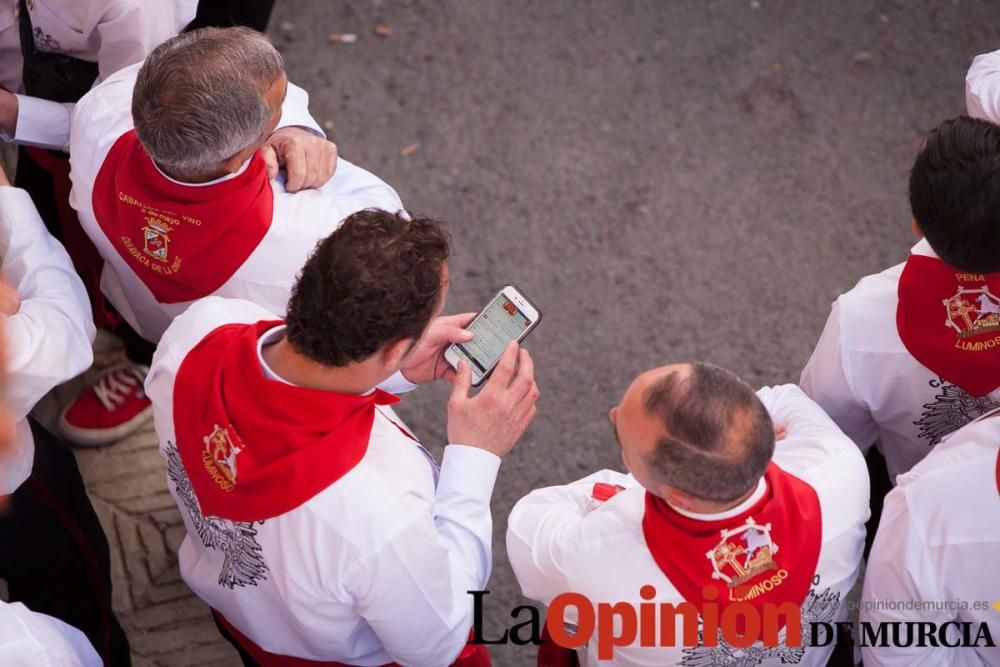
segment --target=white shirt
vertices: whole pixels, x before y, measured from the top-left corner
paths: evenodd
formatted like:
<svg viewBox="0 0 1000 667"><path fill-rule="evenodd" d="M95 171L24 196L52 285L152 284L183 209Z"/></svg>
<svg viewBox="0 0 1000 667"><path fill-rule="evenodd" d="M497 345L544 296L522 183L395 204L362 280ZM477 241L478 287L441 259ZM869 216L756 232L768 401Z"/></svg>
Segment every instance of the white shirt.
<svg viewBox="0 0 1000 667"><path fill-rule="evenodd" d="M942 437L992 409L1000 406L1000 390L978 399L943 379L916 360L903 345L896 327L898 281L905 265L899 264L878 274L866 277L836 301L820 339L801 376L800 383L804 391L817 402L865 453L877 440L891 479L908 470L930 452ZM911 248L913 254L937 257L925 239Z"/></svg>
<svg viewBox="0 0 1000 667"><path fill-rule="evenodd" d="M339 159L334 177L320 189L307 190L292 194L285 191L283 176L271 182L274 193L273 222L262 240L246 261L213 295L252 301L279 315L284 314L295 278L319 241L337 229L347 215L366 208L379 208L394 212L402 210L402 203L394 190L375 176L343 159ZM133 87L140 64L122 70L96 87L78 102L74 116L71 146L71 178L73 185L70 201L78 213L81 224L106 263L102 276L102 291L132 327L148 340L157 341L173 319L191 303L160 304L121 256L96 221L92 205L92 192L97 175L111 147L120 136L133 128L130 106ZM308 94L290 83L279 126L303 126L322 136L321 131L308 113Z"/></svg>
<svg viewBox="0 0 1000 667"><path fill-rule="evenodd" d="M0 187L0 255L4 280L16 290L21 300L19 310L5 319L3 329L6 337L8 381L5 399L17 421L15 443L0 465L0 495L10 494L28 477L32 469L34 444L27 416L39 400L54 387L85 371L91 365L93 357L91 345L96 335L87 294L64 248L48 233L29 196L25 191L11 187Z"/></svg>
<svg viewBox="0 0 1000 667"><path fill-rule="evenodd" d="M1000 417L993 415L971 424L952 434L909 472L899 477L897 486L887 495L878 532L867 564L861 620L868 623L895 622L973 623L972 638L976 635L980 623L987 623L994 642L1000 643L1000 613L992 607L1000 597L1000 492L997 488L996 465L1000 432ZM872 647L862 645L864 664L876 667L980 667L1000 664L1000 648L974 647ZM936 608L906 609L879 608L891 606L902 607L913 601L953 605L957 602L985 604L985 609Z"/></svg>
<svg viewBox="0 0 1000 667"><path fill-rule="evenodd" d="M80 631L58 619L41 613L33 612L20 603L8 603L0 601L0 663L6 667L100 667L104 664L85 635Z"/></svg>
<svg viewBox="0 0 1000 667"><path fill-rule="evenodd" d="M557 593L579 592L595 603L629 602L638 610L640 588L648 584L656 588L656 597L648 602L679 604L684 599L657 565L646 544L642 528L646 492L632 476L605 470L565 486L556 486L535 490L516 504L508 521L507 552L524 595L547 605ZM819 497L822 519L822 543L813 587L803 608L803 639L808 642L809 620L832 622L846 617L844 599L857 577L865 536L864 524L868 517L868 478L862 455L827 416L794 385L762 389L757 393L777 424L787 426L787 436L777 443L773 461L814 488ZM716 648L701 646L686 654L683 647L616 647L614 663L597 660L596 642L592 639L581 659L585 665L614 665L636 667L661 667L684 664L711 665L730 664L734 648L721 644ZM780 646L760 665L772 667L784 664L825 665L833 646L800 650ZM596 508L591 496L594 482L617 484L627 488ZM732 515L732 511L719 515L691 515L686 516L712 521ZM736 514L750 506L746 502L734 510Z"/></svg>
<svg viewBox="0 0 1000 667"><path fill-rule="evenodd" d="M262 522L238 523L201 516L176 453L171 400L175 375L186 354L207 334L222 324L275 318L274 314L245 301L210 298L197 302L168 329L160 343L145 388L153 403L156 429L169 471L169 488L181 510L188 533L179 551L180 574L195 593L261 648L274 653L316 660L338 660L360 665L380 665L393 661L408 665L441 667L452 663L466 642L472 623L472 598L465 591L484 589L490 573L492 526L489 503L501 459L483 450L455 444L447 445L439 474L430 454L396 427L401 421L389 407L378 407L368 450L359 464L337 482L292 511ZM223 549L207 547L199 537L199 529L216 539L239 535Z"/></svg>
<svg viewBox="0 0 1000 667"><path fill-rule="evenodd" d="M195 16L198 0L29 0L27 4L35 35L35 47L41 51L60 53L98 64L100 81L126 66L141 61L159 44L180 32ZM71 114L74 106L19 94L17 126L13 140L19 143L64 150L68 149ZM23 93L23 64L17 15L19 0L0 0L0 84L15 93Z"/></svg>
<svg viewBox="0 0 1000 667"><path fill-rule="evenodd" d="M973 117L988 120L995 122L1000 122L1000 50L977 56L972 63L966 77L966 102L968 114Z"/></svg>

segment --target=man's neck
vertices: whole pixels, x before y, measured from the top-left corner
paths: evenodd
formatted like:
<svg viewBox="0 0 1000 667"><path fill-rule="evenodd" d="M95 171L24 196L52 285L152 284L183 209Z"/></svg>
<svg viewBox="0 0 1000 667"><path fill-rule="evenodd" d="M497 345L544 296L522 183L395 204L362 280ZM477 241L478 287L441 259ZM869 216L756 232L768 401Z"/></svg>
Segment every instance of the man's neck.
<svg viewBox="0 0 1000 667"><path fill-rule="evenodd" d="M722 514L730 511L744 503L753 496L759 487L759 482L753 486L751 490L734 501L722 503L704 500L693 500L681 509L689 513L701 515L711 515ZM678 506L674 506L676 510Z"/></svg>
<svg viewBox="0 0 1000 667"><path fill-rule="evenodd" d="M198 184L207 183L218 179L228 175L228 172L218 172L214 171L191 175L179 175L157 164L157 168L165 175L172 179L181 183Z"/></svg>
<svg viewBox="0 0 1000 667"><path fill-rule="evenodd" d="M287 382L297 386L310 389L344 394L361 395L371 390L382 379L377 377L362 363L352 363L343 367L331 367L320 364L297 352L284 337L275 344L264 347L262 353L265 361L272 371Z"/></svg>

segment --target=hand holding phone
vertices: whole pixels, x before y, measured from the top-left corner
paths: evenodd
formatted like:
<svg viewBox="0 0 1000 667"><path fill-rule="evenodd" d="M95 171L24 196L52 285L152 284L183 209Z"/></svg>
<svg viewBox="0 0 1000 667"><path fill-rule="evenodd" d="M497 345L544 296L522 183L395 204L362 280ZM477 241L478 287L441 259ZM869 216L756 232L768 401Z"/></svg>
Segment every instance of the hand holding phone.
<svg viewBox="0 0 1000 667"><path fill-rule="evenodd" d="M445 361L443 352L449 345L457 343L467 343L473 339L473 334L465 328L474 318L474 312L437 317L429 326L424 334L407 357L401 369L404 377L414 385L441 379L445 379L454 374L453 368Z"/></svg>
<svg viewBox="0 0 1000 667"><path fill-rule="evenodd" d="M536 403L540 393L534 378L533 362L527 351L520 348L516 342L512 341L505 347L485 388L475 397L469 397L473 374L470 366L464 359L460 362L448 406L448 443L465 445L486 450L502 458L510 452L536 414Z"/></svg>
<svg viewBox="0 0 1000 667"><path fill-rule="evenodd" d="M473 386L480 386L497 365L505 348L511 341L520 342L537 326L541 319L541 313L536 306L513 285L507 285L481 310L466 328L474 334L472 340L451 345L445 353L445 360L456 370L460 359L470 366Z"/></svg>

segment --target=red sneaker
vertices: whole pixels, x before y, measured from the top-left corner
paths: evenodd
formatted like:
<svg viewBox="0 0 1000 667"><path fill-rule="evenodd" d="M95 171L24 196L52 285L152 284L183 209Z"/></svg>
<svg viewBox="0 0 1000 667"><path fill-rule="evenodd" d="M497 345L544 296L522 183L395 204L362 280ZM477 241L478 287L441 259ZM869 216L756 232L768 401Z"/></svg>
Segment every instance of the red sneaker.
<svg viewBox="0 0 1000 667"><path fill-rule="evenodd" d="M60 418L60 427L64 435L76 445L94 446L110 444L136 431L152 417L152 405L144 392L144 383L149 367L128 362L123 365L112 368L103 374L94 385L87 389L64 410Z"/></svg>

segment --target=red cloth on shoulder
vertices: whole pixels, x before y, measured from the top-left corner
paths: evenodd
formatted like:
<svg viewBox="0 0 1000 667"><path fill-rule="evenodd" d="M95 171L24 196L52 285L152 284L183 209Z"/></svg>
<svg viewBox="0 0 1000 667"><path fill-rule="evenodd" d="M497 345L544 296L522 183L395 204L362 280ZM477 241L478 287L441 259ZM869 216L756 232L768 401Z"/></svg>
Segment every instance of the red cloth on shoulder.
<svg viewBox="0 0 1000 667"><path fill-rule="evenodd" d="M686 601L701 607L706 601L703 589L713 586L717 591L716 602L721 610L733 602L746 602L760 609L767 602L778 604L789 602L801 605L809 594L819 557L822 534L822 520L819 500L814 488L772 463L765 472L766 494L749 509L731 518L714 521L703 521L681 515L662 499L648 492L642 527L646 543L657 565Z"/></svg>
<svg viewBox="0 0 1000 667"><path fill-rule="evenodd" d="M911 255L904 268L898 285L897 328L901 341L913 357L930 370L977 398L987 394L1000 385L1000 273L980 274L959 271L934 256Z"/></svg>
<svg viewBox="0 0 1000 667"><path fill-rule="evenodd" d="M115 249L160 303L182 303L207 296L223 285L249 257L263 239L271 224L273 213L273 194L260 151L255 153L246 169L240 175L209 185L185 185L170 180L157 169L137 138L133 129L115 141L97 176L92 197L93 210L98 224Z"/></svg>
<svg viewBox="0 0 1000 667"><path fill-rule="evenodd" d="M366 452L377 405L388 405L399 401L396 397L378 389L367 395L348 395L302 388L265 377L258 357L258 339L267 331L284 323L280 321L264 321L253 324L228 324L212 331L188 353L178 369L173 392L174 423L178 452L203 514L238 521L262 521L295 509L345 475L359 463Z"/></svg>

